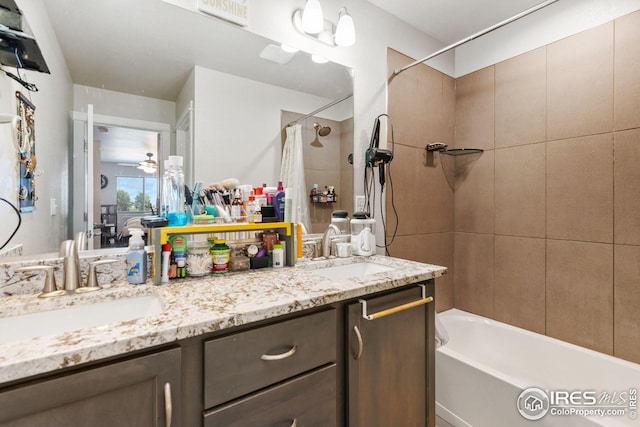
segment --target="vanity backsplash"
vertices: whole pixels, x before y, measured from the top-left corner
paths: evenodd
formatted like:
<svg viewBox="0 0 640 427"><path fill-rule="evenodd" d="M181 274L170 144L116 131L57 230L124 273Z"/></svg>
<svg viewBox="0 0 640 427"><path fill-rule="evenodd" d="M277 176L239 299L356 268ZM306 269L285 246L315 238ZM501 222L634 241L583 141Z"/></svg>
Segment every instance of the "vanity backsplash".
<svg viewBox="0 0 640 427"><path fill-rule="evenodd" d="M23 294L39 294L42 290L44 282L44 272L15 272L18 268L26 266L45 265L50 265L54 267L54 273L57 285L61 288L63 281L63 257L41 259L26 257L24 258L13 258L5 261L0 258L0 296L7 296ZM126 269L126 252L117 253L85 254L81 252L79 257L82 276L82 283L86 284L89 263L100 260L113 259L118 262L101 265L97 268L99 285L107 287L116 284L127 284Z"/></svg>

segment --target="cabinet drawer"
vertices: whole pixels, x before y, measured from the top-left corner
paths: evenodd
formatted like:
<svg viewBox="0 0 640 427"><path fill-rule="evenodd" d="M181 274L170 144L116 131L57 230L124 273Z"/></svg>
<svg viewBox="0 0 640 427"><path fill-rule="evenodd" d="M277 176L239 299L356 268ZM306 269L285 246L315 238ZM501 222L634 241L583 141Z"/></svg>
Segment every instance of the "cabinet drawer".
<svg viewBox="0 0 640 427"><path fill-rule="evenodd" d="M215 410L205 413L204 422L204 427L240 427L251 426L274 427L286 427L294 425L303 426L320 426L327 427L336 426L336 368L334 364L314 372L273 387L269 389Z"/></svg>
<svg viewBox="0 0 640 427"><path fill-rule="evenodd" d="M336 313L334 308L323 312L308 315L205 342L204 350L204 408L210 408L307 371L336 360Z"/></svg>

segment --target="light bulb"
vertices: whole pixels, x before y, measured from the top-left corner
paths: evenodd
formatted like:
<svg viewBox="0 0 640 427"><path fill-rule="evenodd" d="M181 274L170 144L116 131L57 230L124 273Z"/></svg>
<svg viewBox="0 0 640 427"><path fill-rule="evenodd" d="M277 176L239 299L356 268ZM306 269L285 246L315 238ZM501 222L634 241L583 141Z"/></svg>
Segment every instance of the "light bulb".
<svg viewBox="0 0 640 427"><path fill-rule="evenodd" d="M352 17L347 11L346 7L339 10L339 17L336 30L335 37L335 41L336 45L345 47L348 46L352 46L355 42L356 35L355 34L355 29Z"/></svg>
<svg viewBox="0 0 640 427"><path fill-rule="evenodd" d="M283 43L281 44L281 48L284 52L291 53L295 53L299 51L299 49Z"/></svg>
<svg viewBox="0 0 640 427"><path fill-rule="evenodd" d="M313 34L317 34L321 32L324 28L324 19L321 7L319 0L307 0L304 8L302 14L302 28L306 33Z"/></svg>
<svg viewBox="0 0 640 427"><path fill-rule="evenodd" d="M329 60L324 57L313 53L311 57L313 62L320 64L327 63L328 61Z"/></svg>

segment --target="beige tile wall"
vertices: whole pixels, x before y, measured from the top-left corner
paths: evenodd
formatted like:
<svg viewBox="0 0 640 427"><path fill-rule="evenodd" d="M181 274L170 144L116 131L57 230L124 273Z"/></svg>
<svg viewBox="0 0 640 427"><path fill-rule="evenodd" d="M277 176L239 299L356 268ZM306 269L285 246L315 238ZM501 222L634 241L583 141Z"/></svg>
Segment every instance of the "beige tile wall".
<svg viewBox="0 0 640 427"><path fill-rule="evenodd" d="M441 291L440 308L455 307L640 363L640 166L640 30L640 11L457 79L454 105L437 118L448 123L455 116L455 141L445 141L451 146L486 150L464 177L459 178L455 192L434 176L439 167L428 169L419 163L421 145L442 138L433 131L421 131L418 123L422 114L432 114L430 108L419 110L417 97L440 93L437 85L423 84L420 79L433 79L434 72L419 70L395 78L389 85L389 112L404 138L398 167L405 175L396 179L413 190L412 181L430 176L429 187L417 190L433 199L420 199L421 209L414 209L409 194L401 196L400 238L391 253L448 266L454 282ZM389 51L390 69L411 61L395 52ZM416 256L415 250L424 251L427 257ZM449 213L453 221L443 218Z"/></svg>
<svg viewBox="0 0 640 427"><path fill-rule="evenodd" d="M388 178L386 204L387 240L391 241L396 224L398 225L396 236L388 249L392 256L452 267L454 254L453 213L454 193L448 185L437 157L427 160L424 148L428 143L443 142L452 145L454 136L455 80L426 66L416 66L389 81L388 113L391 119L395 144L394 159L389 166L394 189L392 200ZM454 275L451 269L449 274L436 280L436 311L443 311L453 307L454 297L453 283ZM412 59L390 49L388 53L388 68L390 76L393 69L409 64ZM398 214L397 222L392 207L392 201Z"/></svg>

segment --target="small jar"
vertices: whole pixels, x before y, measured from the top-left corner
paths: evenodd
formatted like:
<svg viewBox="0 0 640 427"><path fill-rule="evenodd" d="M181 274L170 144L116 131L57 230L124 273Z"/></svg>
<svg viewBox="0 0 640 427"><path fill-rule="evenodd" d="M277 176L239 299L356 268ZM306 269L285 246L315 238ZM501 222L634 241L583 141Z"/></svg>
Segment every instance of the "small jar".
<svg viewBox="0 0 640 427"><path fill-rule="evenodd" d="M194 241L192 242L188 242L187 247L186 267L188 276L202 276L210 274L212 270L212 259L210 253L210 247L208 242L204 241Z"/></svg>
<svg viewBox="0 0 640 427"><path fill-rule="evenodd" d="M265 249L268 251L272 251L273 247L273 246L278 240L278 235L276 232L272 231L267 231L262 233L262 238L264 245Z"/></svg>
<svg viewBox="0 0 640 427"><path fill-rule="evenodd" d="M226 241L219 239L214 239L214 245L210 249L210 254L213 266L213 274L223 274L229 271L230 248L226 245Z"/></svg>

